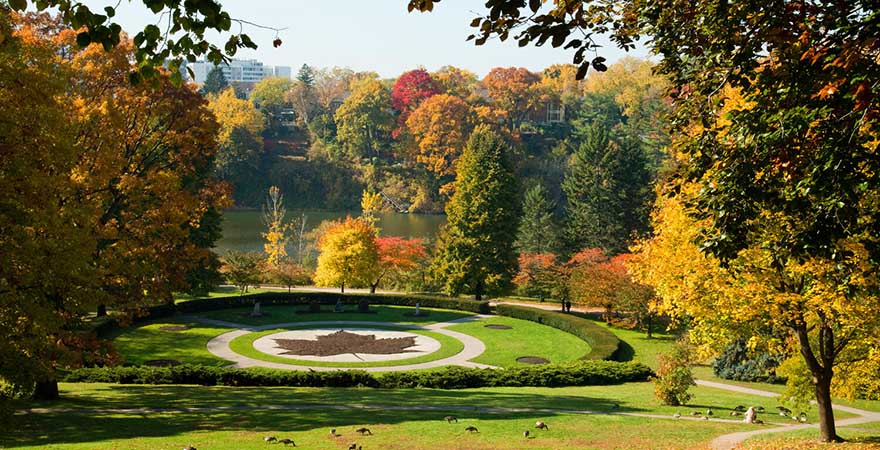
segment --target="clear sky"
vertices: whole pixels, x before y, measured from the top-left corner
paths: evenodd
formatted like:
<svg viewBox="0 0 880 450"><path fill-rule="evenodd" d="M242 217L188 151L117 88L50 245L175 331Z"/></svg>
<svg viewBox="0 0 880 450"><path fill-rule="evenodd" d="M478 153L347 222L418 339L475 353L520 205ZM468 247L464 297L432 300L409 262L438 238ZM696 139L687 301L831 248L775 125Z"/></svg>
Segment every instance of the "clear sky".
<svg viewBox="0 0 880 450"><path fill-rule="evenodd" d="M387 78L395 77L404 71L419 67L433 71L445 65L452 65L470 70L482 77L493 67L519 66L538 71L552 64L571 62L572 52L546 46L519 48L512 38L506 42L491 41L480 47L464 40L472 32L469 23L483 8L483 2L478 0L442 0L431 13L407 13L407 0L219 0L233 17L268 26L287 29L279 34L284 44L279 48L272 48L273 32L245 26L245 30L260 47L257 51L242 51L235 57L258 59L269 65L290 65L295 72L304 63L317 67L349 67L357 71L372 70ZM125 30L138 30L148 23L155 23L158 18L143 7L140 0L120 3L116 19ZM626 54L609 43L598 51L612 63ZM98 10L116 1L86 0L86 4ZM647 53L643 48L629 54L645 58Z"/></svg>

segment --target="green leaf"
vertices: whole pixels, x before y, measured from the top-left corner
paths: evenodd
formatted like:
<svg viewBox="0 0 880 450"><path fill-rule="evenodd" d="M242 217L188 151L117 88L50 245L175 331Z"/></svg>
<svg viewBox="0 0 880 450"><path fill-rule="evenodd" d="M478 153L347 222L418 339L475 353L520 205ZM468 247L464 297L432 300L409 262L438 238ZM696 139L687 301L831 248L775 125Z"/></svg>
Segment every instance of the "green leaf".
<svg viewBox="0 0 880 450"><path fill-rule="evenodd" d="M92 42L89 32L85 31L77 34L76 39L77 44L80 48L84 48L88 46Z"/></svg>

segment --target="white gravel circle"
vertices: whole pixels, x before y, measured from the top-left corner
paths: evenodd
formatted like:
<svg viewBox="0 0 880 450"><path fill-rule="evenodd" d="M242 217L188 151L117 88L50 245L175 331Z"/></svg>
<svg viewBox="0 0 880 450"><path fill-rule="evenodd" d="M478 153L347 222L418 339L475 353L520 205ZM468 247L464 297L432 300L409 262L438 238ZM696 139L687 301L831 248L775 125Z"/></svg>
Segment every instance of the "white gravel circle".
<svg viewBox="0 0 880 450"><path fill-rule="evenodd" d="M305 361L328 362L372 362L402 360L423 356L438 351L441 347L441 343L435 339L423 335L402 331L393 331L377 329L361 328L352 329L348 328L327 328L323 329L307 329L283 331L258 338L253 343L253 347L260 352L280 357ZM316 340L320 336L329 335L340 330L361 335L373 335L378 339L414 337L416 345L406 348L405 352L390 354L347 353L329 356L283 354L288 351L279 347L274 339Z"/></svg>

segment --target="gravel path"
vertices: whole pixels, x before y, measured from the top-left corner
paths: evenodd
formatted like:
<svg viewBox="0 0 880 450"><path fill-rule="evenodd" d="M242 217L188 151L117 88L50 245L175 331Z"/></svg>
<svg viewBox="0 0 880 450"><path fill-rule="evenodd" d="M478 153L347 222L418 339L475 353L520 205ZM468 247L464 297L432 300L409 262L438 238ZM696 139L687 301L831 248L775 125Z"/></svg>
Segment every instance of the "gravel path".
<svg viewBox="0 0 880 450"><path fill-rule="evenodd" d="M434 368L452 365L480 368L494 368L496 367L469 361L485 352L486 348L483 342L469 335L445 329L451 325L474 321L488 316L478 315L424 326L386 322L356 321L323 321L291 322L256 326L252 326L186 315L185 319L215 325L238 329L223 334L210 340L207 345L207 350L214 355L234 363L232 367L240 368L251 367L264 367L288 370L334 371L345 370L363 370L371 372L401 371ZM450 357L422 363L379 367L329 367L287 364L264 361L241 355L231 350L230 342L236 338L253 332L294 326L299 327L322 326L320 327L332 326L348 327L355 326L377 326L416 330L427 330L451 337L463 343L464 347L462 351Z"/></svg>

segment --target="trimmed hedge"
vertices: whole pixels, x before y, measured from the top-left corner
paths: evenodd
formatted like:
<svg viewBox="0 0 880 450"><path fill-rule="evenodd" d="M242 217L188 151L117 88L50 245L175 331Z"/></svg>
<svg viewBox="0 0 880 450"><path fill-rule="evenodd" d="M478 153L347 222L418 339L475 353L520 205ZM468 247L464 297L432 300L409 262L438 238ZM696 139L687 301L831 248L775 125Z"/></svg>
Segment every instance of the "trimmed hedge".
<svg viewBox="0 0 880 450"><path fill-rule="evenodd" d="M565 365L546 365L508 369L482 369L458 367L449 367L442 370L393 372L377 374L359 370L337 371L291 371L265 368L233 369L209 366L183 365L171 367L112 367L75 369L61 379L66 382L90 382L132 384L181 384L240 386L356 387L393 388L427 388L454 389L509 386L555 387L617 384L627 382L646 381L653 371L639 363L624 363L608 361L583 361Z"/></svg>
<svg viewBox="0 0 880 450"><path fill-rule="evenodd" d="M341 298L344 304L351 305L357 305L362 301L366 301L372 304L414 306L419 303L421 307L459 310L485 314L490 312L489 302L457 298L452 298L418 295L394 294L374 294L315 292L267 292L237 296L213 298L206 298L183 301L176 304L177 312L190 313L246 306L251 306L258 301L264 306L271 305L294 305L301 304L305 305L314 302L326 305L334 305Z"/></svg>
<svg viewBox="0 0 880 450"><path fill-rule="evenodd" d="M587 360L609 360L614 359L621 341L611 332L587 319L563 313L522 306L503 304L498 304L495 308L496 314L530 321L556 328L574 335L588 343L592 351L580 359Z"/></svg>

